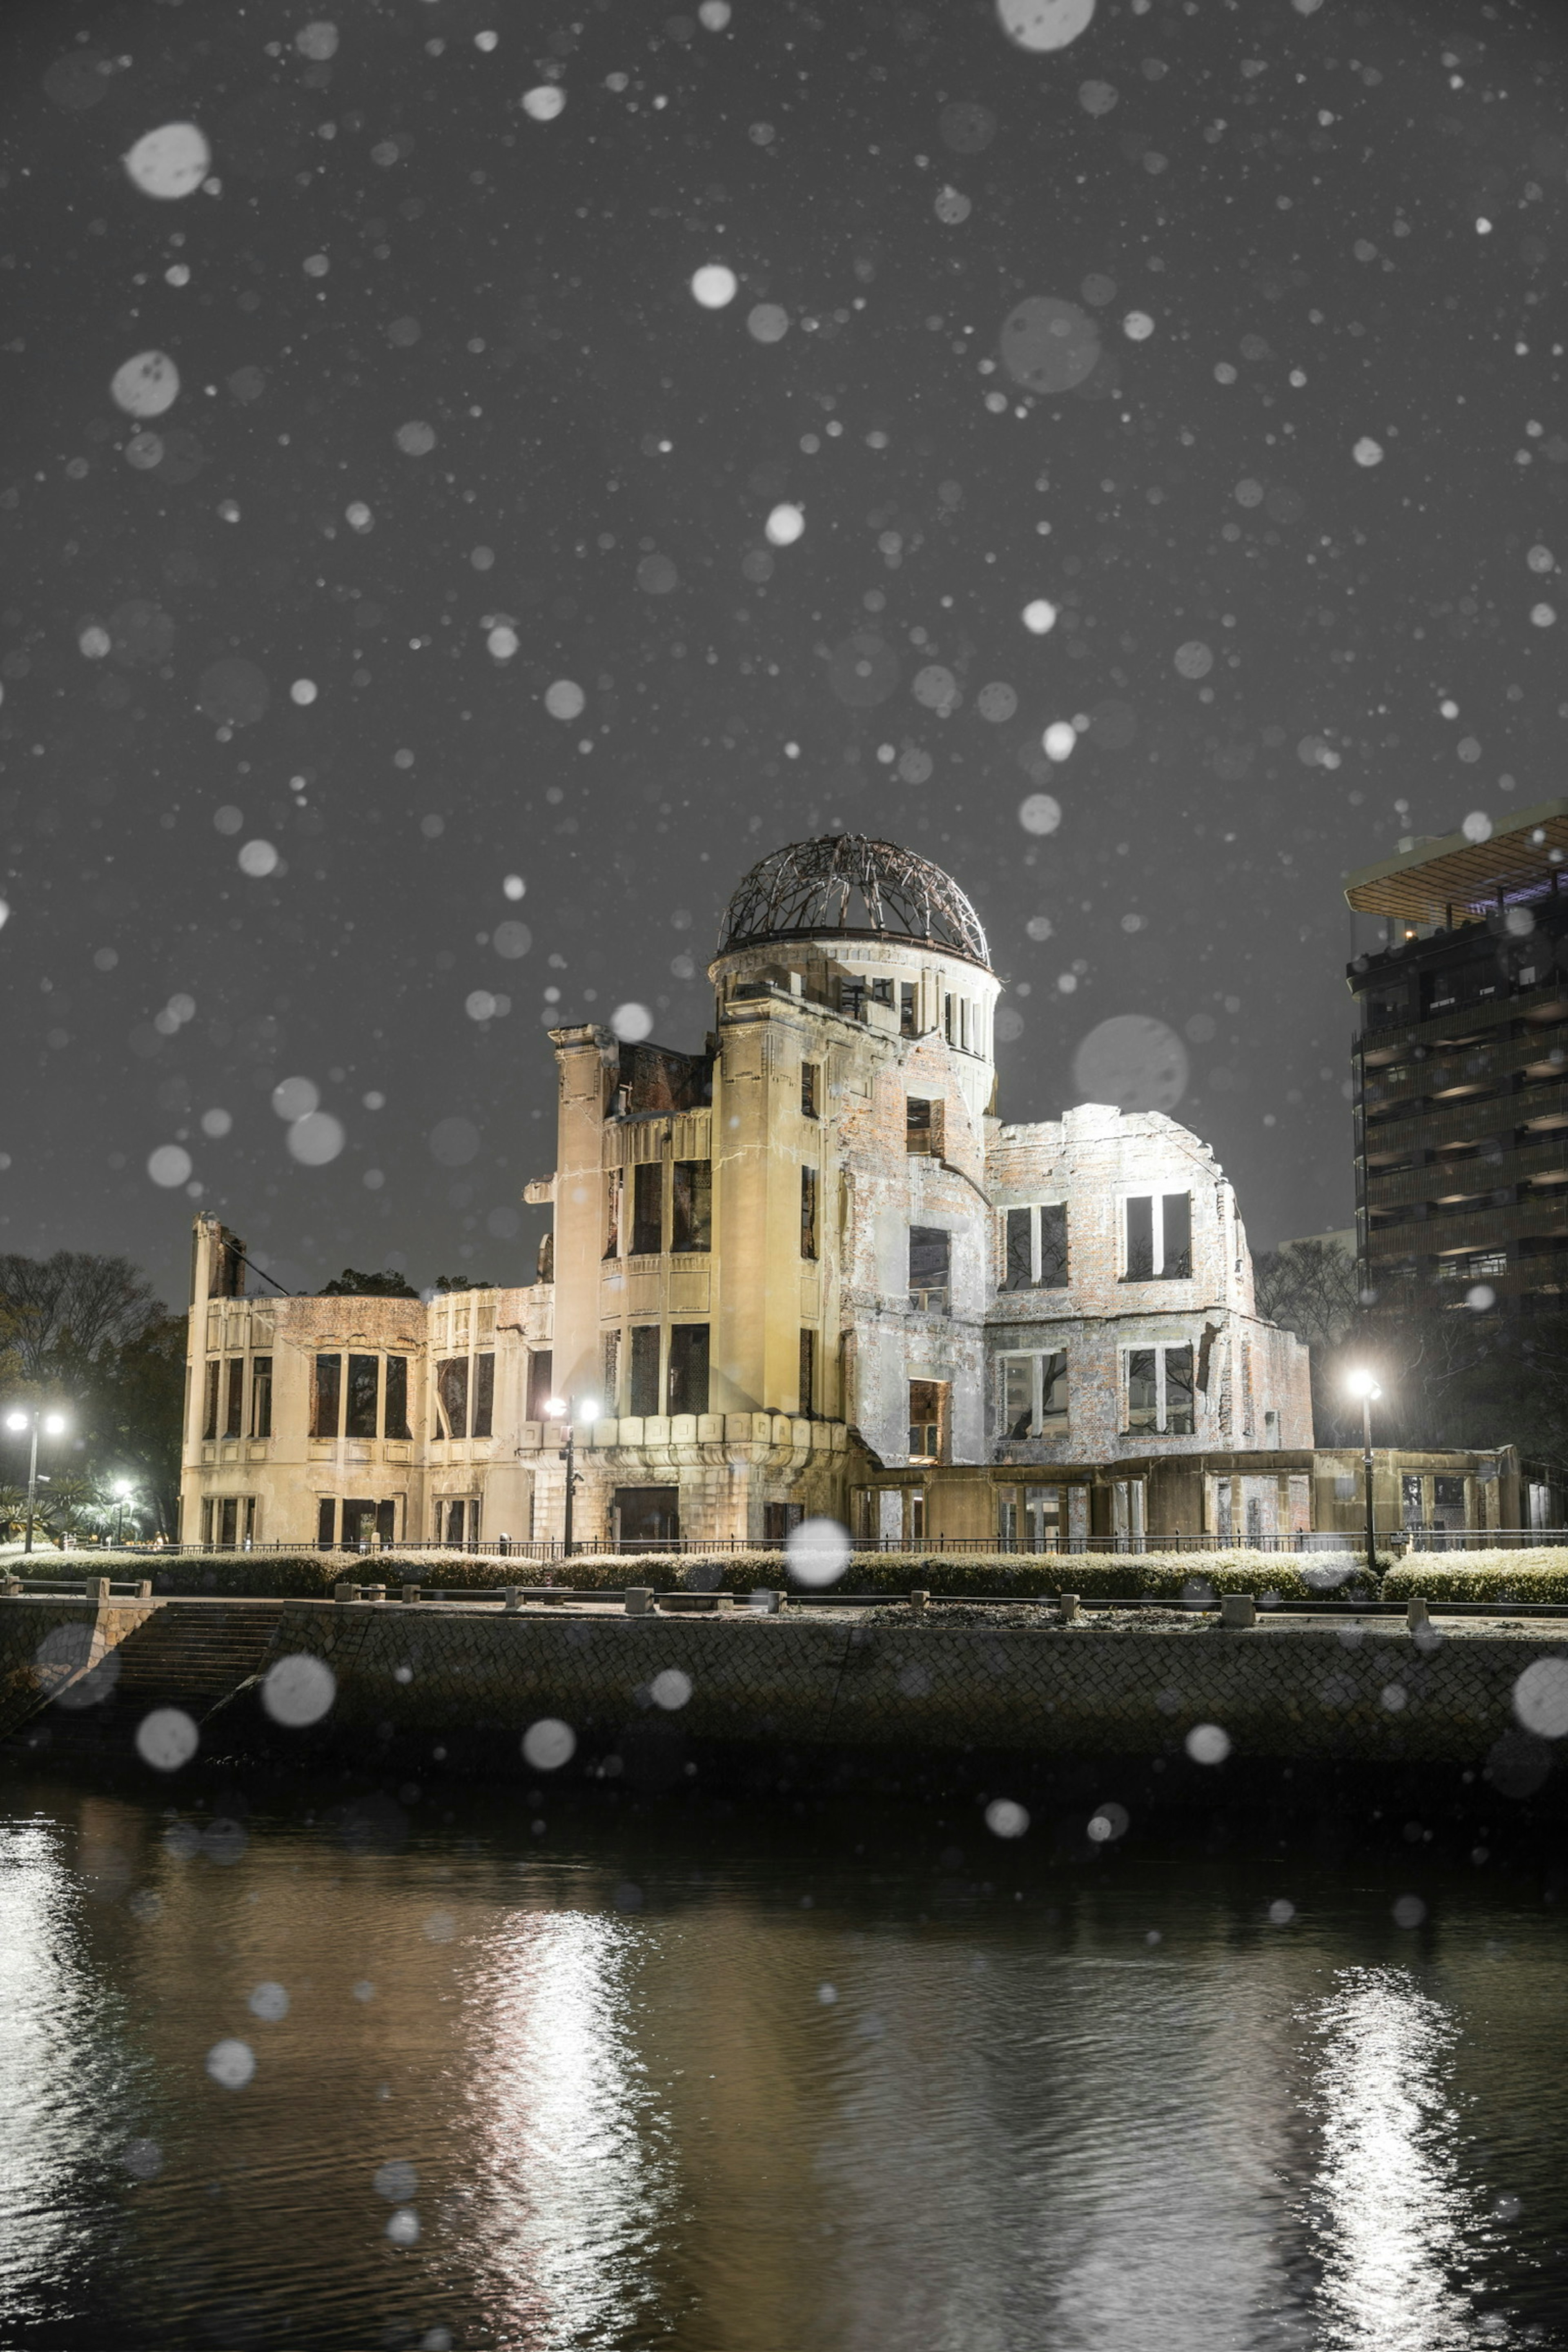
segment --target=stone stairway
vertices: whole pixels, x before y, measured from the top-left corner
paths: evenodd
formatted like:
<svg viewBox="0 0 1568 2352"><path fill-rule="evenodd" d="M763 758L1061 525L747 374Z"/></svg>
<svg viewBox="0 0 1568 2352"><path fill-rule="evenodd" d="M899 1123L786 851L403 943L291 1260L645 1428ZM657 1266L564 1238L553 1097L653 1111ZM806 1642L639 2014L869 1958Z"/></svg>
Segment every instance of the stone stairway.
<svg viewBox="0 0 1568 2352"><path fill-rule="evenodd" d="M281 1601L182 1599L164 1603L112 1651L103 1665L35 1714L10 1743L15 1750L29 1750L40 1759L138 1762L133 1746L137 1725L156 1707L176 1707L199 1725L237 1685L262 1668L284 1606Z"/></svg>

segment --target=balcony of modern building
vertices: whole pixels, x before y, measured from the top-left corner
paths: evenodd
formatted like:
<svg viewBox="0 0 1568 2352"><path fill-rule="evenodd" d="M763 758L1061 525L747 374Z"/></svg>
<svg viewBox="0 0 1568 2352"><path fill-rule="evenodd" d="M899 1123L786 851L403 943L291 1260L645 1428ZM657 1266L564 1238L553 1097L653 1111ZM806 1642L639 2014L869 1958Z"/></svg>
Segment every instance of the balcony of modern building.
<svg viewBox="0 0 1568 2352"><path fill-rule="evenodd" d="M1358 1121L1357 1145L1371 1171L1405 1166L1426 1150L1482 1143L1491 1137L1510 1140L1546 1135L1568 1121L1568 1063L1560 1070L1539 1059L1500 1075L1489 1085L1478 1076L1452 1092L1393 1106L1381 1116L1367 1115Z"/></svg>
<svg viewBox="0 0 1568 2352"><path fill-rule="evenodd" d="M1563 1130L1531 1138L1521 1143L1506 1136L1415 1157L1402 1166L1368 1169L1363 1199L1370 1216L1378 1221L1387 1213L1427 1203L1430 1215L1451 1213L1463 1201L1483 1201L1499 1205L1545 1192L1568 1181L1568 1117Z"/></svg>

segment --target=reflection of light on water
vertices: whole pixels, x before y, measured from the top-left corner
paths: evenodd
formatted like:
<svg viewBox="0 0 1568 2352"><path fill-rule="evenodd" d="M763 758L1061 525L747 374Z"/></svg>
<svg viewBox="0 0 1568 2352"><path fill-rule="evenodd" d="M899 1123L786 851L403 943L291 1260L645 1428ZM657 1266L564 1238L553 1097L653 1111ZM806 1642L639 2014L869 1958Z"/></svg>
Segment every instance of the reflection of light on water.
<svg viewBox="0 0 1568 2352"><path fill-rule="evenodd" d="M1469 2296L1457 2282L1475 2252L1471 2201L1458 2179L1454 2158L1455 2119L1448 2074L1455 2029L1447 2012L1399 1970L1346 1970L1338 1991L1316 2014L1323 2048L1316 2091L1324 2147L1313 2200L1322 2263L1322 2345L1327 2352L1451 2352L1472 2343L1474 2326Z"/></svg>
<svg viewBox="0 0 1568 2352"><path fill-rule="evenodd" d="M473 2116L480 2196L490 2205L472 2246L475 2261L499 2276L489 2315L498 2340L558 2345L617 2342L657 2295L652 2266L658 2227L666 2221L672 2190L652 2141L651 2095L625 2025L637 2011L630 1976L637 1933L621 1921L576 1912L521 1914L505 1939L491 1948L492 1970L469 1993L468 2096Z"/></svg>

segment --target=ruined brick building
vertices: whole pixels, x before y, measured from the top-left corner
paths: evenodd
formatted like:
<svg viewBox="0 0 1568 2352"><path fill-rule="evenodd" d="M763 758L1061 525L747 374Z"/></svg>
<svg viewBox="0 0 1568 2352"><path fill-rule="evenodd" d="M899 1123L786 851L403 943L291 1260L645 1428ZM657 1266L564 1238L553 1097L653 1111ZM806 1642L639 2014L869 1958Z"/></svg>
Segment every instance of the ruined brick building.
<svg viewBox="0 0 1568 2352"><path fill-rule="evenodd" d="M896 845L843 835L774 851L743 879L729 904L714 963L715 1024L699 1053L624 1042L600 1024L554 1029L560 1100L555 1168L527 1189L554 1214L536 1283L416 1300L246 1297L240 1246L213 1218L196 1219L184 1534L187 1540L459 1540L559 1535L565 1478L549 1398L568 1406L576 1430L578 1539L776 1537L804 1513L830 1512L867 1533L931 1538L926 1490L942 1483L950 1533L1019 1541L1142 1528L1142 1475L1127 1461L1311 1448L1306 1349L1256 1314L1248 1249L1232 1191L1205 1144L1167 1117L1083 1104L1055 1123L999 1118L992 1039L999 985L973 907L950 877ZM1229 1475L1210 1482L1215 1522L1230 1508Z"/></svg>

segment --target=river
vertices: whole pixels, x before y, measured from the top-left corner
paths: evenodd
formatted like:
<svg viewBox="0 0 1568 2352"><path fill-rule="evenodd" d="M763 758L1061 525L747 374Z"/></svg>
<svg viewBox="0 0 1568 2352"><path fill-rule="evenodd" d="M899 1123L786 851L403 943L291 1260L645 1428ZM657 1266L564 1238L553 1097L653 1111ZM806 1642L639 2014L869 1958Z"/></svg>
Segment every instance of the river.
<svg viewBox="0 0 1568 2352"><path fill-rule="evenodd" d="M62 1777L13 1779L0 1843L2 2342L14 2347L678 2347L684 2352L1458 2352L1458 2347L1568 2346L1568 2170L1560 2158L1565 1980L1561 1916L1540 1871L1399 1823L1359 1859L1262 1823L1219 1843L1202 1826L1072 1820L994 1837L973 1800L924 1809L841 1798L808 1810L589 1789L343 1795L341 1782L106 1794Z"/></svg>

